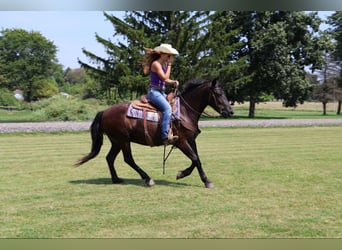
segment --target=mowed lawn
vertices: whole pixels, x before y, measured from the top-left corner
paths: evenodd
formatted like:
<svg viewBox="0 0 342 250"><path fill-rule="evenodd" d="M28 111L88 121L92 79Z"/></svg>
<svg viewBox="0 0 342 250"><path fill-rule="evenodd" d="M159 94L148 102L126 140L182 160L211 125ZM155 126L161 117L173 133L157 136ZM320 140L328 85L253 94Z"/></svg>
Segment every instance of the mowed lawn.
<svg viewBox="0 0 342 250"><path fill-rule="evenodd" d="M125 185L112 185L105 158L109 148L109 142L106 138L100 156L78 168L73 168L72 164L90 149L90 135L86 133L72 133L0 134L0 238L317 238L342 238L342 127L285 127L280 128L203 128L197 140L199 152L204 169L215 185L215 189L206 189L200 180L196 170L189 177L177 181L175 177L178 171L189 166L190 162L178 149L174 151L167 162L165 176L162 170L162 156L163 148L153 148L133 145L133 152L136 161L157 182L154 187L148 188L135 172L123 162L122 155L119 155L116 163L118 174L127 181Z"/></svg>

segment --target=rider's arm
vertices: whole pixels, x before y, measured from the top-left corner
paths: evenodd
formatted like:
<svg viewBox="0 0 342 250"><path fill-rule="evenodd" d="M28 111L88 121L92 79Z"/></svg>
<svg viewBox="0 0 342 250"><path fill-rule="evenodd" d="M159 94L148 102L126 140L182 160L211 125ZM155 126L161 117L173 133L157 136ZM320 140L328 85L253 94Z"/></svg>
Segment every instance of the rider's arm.
<svg viewBox="0 0 342 250"><path fill-rule="evenodd" d="M172 80L168 77L170 77L171 69L171 64L168 64L167 69L168 70L164 73L162 66L158 61L154 61L151 66L151 70L157 73L157 74L161 80L166 82L168 84L173 84L177 86L178 86L178 81L176 80Z"/></svg>

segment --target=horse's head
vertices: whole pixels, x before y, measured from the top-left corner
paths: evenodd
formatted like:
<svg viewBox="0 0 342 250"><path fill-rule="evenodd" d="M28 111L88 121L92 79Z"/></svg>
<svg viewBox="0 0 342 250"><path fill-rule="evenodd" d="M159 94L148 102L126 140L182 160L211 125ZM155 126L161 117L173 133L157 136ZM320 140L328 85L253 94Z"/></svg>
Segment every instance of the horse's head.
<svg viewBox="0 0 342 250"><path fill-rule="evenodd" d="M214 81L213 79L210 89L210 96L209 105L212 107L225 118L230 117L234 114L234 112L225 94L224 90L216 78Z"/></svg>

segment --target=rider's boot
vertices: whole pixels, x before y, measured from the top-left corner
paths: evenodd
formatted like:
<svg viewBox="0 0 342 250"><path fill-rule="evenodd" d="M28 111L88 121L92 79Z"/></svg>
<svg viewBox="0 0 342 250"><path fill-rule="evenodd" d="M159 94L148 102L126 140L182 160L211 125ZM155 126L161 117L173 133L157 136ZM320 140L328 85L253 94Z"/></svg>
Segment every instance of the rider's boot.
<svg viewBox="0 0 342 250"><path fill-rule="evenodd" d="M176 135L173 135L173 132L171 127L169 130L167 139L164 139L163 142L164 145L173 144L176 142L178 142L176 141L180 138Z"/></svg>

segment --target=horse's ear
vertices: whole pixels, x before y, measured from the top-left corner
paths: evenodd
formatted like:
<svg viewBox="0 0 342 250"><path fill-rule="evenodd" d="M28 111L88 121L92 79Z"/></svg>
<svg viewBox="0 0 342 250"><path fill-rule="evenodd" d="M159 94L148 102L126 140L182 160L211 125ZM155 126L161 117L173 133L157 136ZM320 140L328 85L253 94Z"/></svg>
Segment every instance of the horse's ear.
<svg viewBox="0 0 342 250"><path fill-rule="evenodd" d="M212 81L212 86L210 87L215 88L216 86L217 84L218 86L218 81L219 83L218 78L214 78Z"/></svg>

